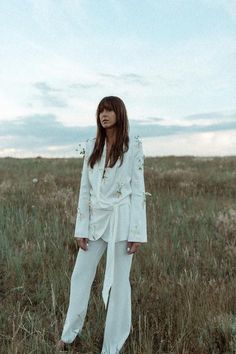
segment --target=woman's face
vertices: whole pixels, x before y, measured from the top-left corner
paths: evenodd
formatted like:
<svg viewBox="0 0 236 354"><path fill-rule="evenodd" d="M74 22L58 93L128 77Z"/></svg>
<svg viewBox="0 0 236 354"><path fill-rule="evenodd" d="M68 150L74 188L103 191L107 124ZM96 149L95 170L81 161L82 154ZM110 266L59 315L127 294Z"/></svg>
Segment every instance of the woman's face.
<svg viewBox="0 0 236 354"><path fill-rule="evenodd" d="M116 112L115 114L114 110L109 109L109 110L104 108L100 113L99 116L100 121L103 128L107 129L111 128L115 125L117 120L116 119Z"/></svg>

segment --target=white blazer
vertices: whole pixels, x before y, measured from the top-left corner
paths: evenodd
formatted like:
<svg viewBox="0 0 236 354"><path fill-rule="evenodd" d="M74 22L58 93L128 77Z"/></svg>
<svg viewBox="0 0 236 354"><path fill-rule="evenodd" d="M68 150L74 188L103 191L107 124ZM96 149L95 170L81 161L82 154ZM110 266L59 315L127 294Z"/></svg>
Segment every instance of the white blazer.
<svg viewBox="0 0 236 354"><path fill-rule="evenodd" d="M84 152L84 156L77 211L75 230L74 237L85 237L91 240L96 240L102 236L110 220L111 238L116 242L122 240L137 242L147 242L146 200L146 195L152 195L145 192L144 171L144 158L142 142L139 136L130 137L129 146L129 150L124 155L123 163L120 168L120 157L111 169L113 173L111 184L106 195L101 194L101 184L104 183L103 174L106 157L106 141L100 161L97 161L93 168L87 165L88 159L93 150L95 142L95 138L87 139Z"/></svg>

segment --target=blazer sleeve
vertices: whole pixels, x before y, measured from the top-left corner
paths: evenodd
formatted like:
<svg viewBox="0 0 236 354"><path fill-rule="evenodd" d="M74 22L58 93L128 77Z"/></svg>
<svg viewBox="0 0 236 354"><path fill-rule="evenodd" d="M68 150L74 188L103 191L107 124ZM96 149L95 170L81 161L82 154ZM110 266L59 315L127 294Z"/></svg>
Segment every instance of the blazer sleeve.
<svg viewBox="0 0 236 354"><path fill-rule="evenodd" d="M130 222L130 226L129 230L128 241L133 242L147 242L147 232L146 209L146 198L144 176L144 158L142 142L139 137L135 137L134 146L133 162L131 178L131 186L132 190L131 197Z"/></svg>
<svg viewBox="0 0 236 354"><path fill-rule="evenodd" d="M88 176L88 164L87 166L89 155L89 140L87 140L85 146L85 150L83 160L83 164L80 183L79 199L78 200L76 220L75 228L74 237L84 238L84 237L88 238L89 228L90 194L90 184Z"/></svg>

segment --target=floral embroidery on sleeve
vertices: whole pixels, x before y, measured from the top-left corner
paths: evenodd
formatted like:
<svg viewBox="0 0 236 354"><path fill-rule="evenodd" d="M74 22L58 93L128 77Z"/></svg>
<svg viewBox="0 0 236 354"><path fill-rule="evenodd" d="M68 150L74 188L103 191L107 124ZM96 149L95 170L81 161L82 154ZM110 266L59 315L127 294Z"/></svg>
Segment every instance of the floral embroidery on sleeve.
<svg viewBox="0 0 236 354"><path fill-rule="evenodd" d="M80 155L86 156L85 155L85 148L84 148L80 151Z"/></svg>
<svg viewBox="0 0 236 354"><path fill-rule="evenodd" d="M130 225L128 240L130 241L147 242L146 212L146 197L151 193L145 192L144 169L144 162L145 156L143 152L143 148L142 141L139 136L134 136L133 155L133 163L131 183L132 192L131 195Z"/></svg>
<svg viewBox="0 0 236 354"><path fill-rule="evenodd" d="M88 160L88 151L86 151L85 147L81 148L81 144L79 143L80 150L79 154L83 156L84 157L87 162ZM89 139L87 139L86 142L87 145Z"/></svg>
<svg viewBox="0 0 236 354"><path fill-rule="evenodd" d="M81 172L80 185L79 196L77 206L77 213L75 229L75 230L74 234L76 238L79 234L80 235L86 236L88 234L89 220L89 208L90 192L90 188L91 186L89 181L88 174L87 158L89 155L89 139L87 139L85 146L80 152L81 155L83 155L82 168Z"/></svg>
<svg viewBox="0 0 236 354"><path fill-rule="evenodd" d="M80 207L78 207L77 210L77 217L78 221L82 220L85 216L81 211Z"/></svg>
<svg viewBox="0 0 236 354"><path fill-rule="evenodd" d="M144 158L142 157L143 158L139 158L138 163L138 169L142 171L144 167Z"/></svg>
<svg viewBox="0 0 236 354"><path fill-rule="evenodd" d="M84 214L86 213L82 213L81 208L79 207L77 207L77 217L78 221L84 219L86 217L88 216ZM87 203L85 203L85 207L87 204ZM89 205L90 203L91 202L88 203Z"/></svg>
<svg viewBox="0 0 236 354"><path fill-rule="evenodd" d="M142 142L139 135L137 135L134 137L136 142L138 145L139 148L140 146L142 143Z"/></svg>
<svg viewBox="0 0 236 354"><path fill-rule="evenodd" d="M144 167L144 159L145 157L143 153L142 156L139 157L136 165L138 169L138 170L143 171ZM138 151L141 147L142 149L142 142L139 136L138 135L134 137L135 139L135 144L137 145Z"/></svg>
<svg viewBox="0 0 236 354"><path fill-rule="evenodd" d="M130 236L133 236L140 235L140 232L139 227L136 223L131 229L130 227Z"/></svg>
<svg viewBox="0 0 236 354"><path fill-rule="evenodd" d="M94 210L94 207L90 199L89 204L90 215L91 214L92 214Z"/></svg>
<svg viewBox="0 0 236 354"><path fill-rule="evenodd" d="M77 207L77 218L80 220L82 216L82 214L79 207Z"/></svg>

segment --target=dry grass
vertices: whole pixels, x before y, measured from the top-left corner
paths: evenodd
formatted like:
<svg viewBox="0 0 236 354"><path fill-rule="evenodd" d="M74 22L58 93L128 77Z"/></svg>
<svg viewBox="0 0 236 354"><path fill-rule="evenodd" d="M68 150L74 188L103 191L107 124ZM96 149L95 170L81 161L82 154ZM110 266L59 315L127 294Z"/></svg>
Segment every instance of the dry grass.
<svg viewBox="0 0 236 354"><path fill-rule="evenodd" d="M145 158L146 191L152 193L147 198L148 230L149 241L134 258L130 277L132 289L132 331L124 346L124 354L227 354L236 352L236 174L236 158L203 158L170 156L161 158ZM0 290L1 302L0 331L0 353L55 353L54 345L60 335L68 304L70 278L78 249L75 244L73 235L82 161L77 159L18 159L6 158L0 160ZM80 347L79 353L100 353L103 336L105 314L101 297L102 278L105 265L103 256L96 273L82 336L76 340L70 352L76 352L76 347Z"/></svg>

